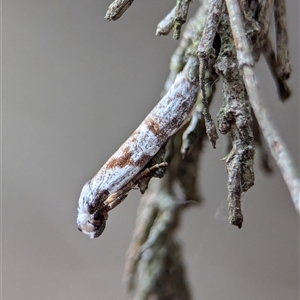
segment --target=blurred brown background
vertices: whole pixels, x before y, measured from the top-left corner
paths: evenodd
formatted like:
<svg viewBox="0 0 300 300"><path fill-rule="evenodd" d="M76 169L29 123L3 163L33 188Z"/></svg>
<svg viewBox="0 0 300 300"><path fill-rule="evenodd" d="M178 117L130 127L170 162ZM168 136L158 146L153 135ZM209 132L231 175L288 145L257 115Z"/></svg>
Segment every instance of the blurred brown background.
<svg viewBox="0 0 300 300"><path fill-rule="evenodd" d="M140 194L134 190L123 204L111 213L105 232L99 239L91 240L76 229L77 200L82 187L97 171L139 124L157 102L168 72L169 59L177 44L171 37L155 37L156 25L176 1L136 1L118 22L110 22L103 20L110 0L64 0L40 1L2 0L2 76L3 81L2 148L3 159L2 200L2 300L132 299L130 295L125 296L121 281L125 255L135 223L135 216ZM299 220L278 170L269 178L256 167L256 184L244 197L245 222L241 231L228 224L226 210L226 174L223 161L225 142L223 138L218 141L216 151L206 144L199 181L206 202L200 207L191 209L184 214L180 236L184 244L185 256L194 299L217 300L221 299L242 300L258 299L271 300L296 300L299 295ZM284 105L278 101L273 81L263 60L257 68L257 77L263 97L298 166L299 159L299 0L292 0L287 2L291 57L293 72L290 82L294 96ZM222 100L218 83L218 93L211 112L215 116ZM193 10L199 2L193 1Z"/></svg>

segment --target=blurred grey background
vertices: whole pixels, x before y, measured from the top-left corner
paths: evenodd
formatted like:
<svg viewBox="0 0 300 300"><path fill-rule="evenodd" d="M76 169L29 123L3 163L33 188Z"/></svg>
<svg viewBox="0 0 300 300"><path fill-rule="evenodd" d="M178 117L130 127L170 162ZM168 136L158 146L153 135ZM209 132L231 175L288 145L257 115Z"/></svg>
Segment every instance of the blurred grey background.
<svg viewBox="0 0 300 300"><path fill-rule="evenodd" d="M176 1L136 1L120 20L111 23L103 19L110 0L55 0L49 1L27 0L2 0L2 81L3 87L2 118L2 158L2 300L132 299L132 295L125 295L121 282L125 254L134 228L136 211L140 196L137 191L132 191L126 201L111 213L105 232L99 239L91 240L77 230L76 219L78 197L83 184L90 179L139 124L157 102L168 72L169 59L177 44L171 37L155 37L156 25L172 7ZM243 300L258 299L271 300L296 300L299 294L299 220L277 167L273 176L266 176L256 167L256 184L244 197L245 222L241 231L228 224L226 209L226 174L223 161L225 142L224 138L218 141L216 150L206 143L199 181L205 200L203 205L185 212L180 232L194 299L216 300L220 299ZM260 90L276 124L295 160L299 164L299 0L287 1L288 23L290 30L290 44L293 72L290 82L294 95L285 105L278 101L273 81L263 59L257 68L257 78L260 84ZM215 117L222 100L218 83L218 94L214 101L212 113ZM193 1L193 10L197 7L199 1Z"/></svg>

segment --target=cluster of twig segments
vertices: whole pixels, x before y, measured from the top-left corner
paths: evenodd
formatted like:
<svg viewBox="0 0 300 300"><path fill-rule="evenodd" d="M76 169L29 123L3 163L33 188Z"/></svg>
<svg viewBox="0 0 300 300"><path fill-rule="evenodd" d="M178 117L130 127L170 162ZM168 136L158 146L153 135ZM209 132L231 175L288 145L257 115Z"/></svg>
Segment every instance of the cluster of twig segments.
<svg viewBox="0 0 300 300"><path fill-rule="evenodd" d="M255 151L260 161L262 169L269 173L271 170L262 135L275 161L278 165L289 190L296 209L299 213L299 181L296 170L284 143L272 123L259 95L253 67L263 53L277 87L279 99L283 101L287 100L291 93L286 81L290 75L290 68L286 19L285 0L201 0L198 10L182 31L182 26L186 22L191 0L177 0L175 6L170 12L157 26L156 35L168 35L172 30L174 39L180 39L179 44L171 59L169 76L166 81L163 94L167 93L178 75L184 68L188 59L196 59L199 67L199 88L196 106L188 124L173 136L164 150L154 158L168 161L168 167L163 179L151 183L149 189L142 197L136 227L131 245L129 249L125 270L125 277L129 290L135 288L135 299L191 299L185 273L179 244L174 234L180 219L182 208L199 202L201 198L196 183L198 175L199 156L206 135L215 149L219 133L228 135L230 139L228 153L224 159L228 176L228 200L229 222L241 229L243 221L242 204L242 196L254 183L253 165ZM223 102L217 115L217 127L209 111L209 106L215 92L214 83L221 79L223 86ZM132 4L134 0L115 0L107 10L106 20L117 20ZM269 32L271 19L275 20L275 40L276 48L274 51ZM138 273L138 284L133 284Z"/></svg>

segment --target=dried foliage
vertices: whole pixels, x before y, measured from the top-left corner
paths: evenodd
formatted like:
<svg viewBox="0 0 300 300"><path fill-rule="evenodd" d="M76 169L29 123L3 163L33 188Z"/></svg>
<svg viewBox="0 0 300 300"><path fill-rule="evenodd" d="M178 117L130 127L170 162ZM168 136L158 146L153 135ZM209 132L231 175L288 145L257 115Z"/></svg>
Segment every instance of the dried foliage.
<svg viewBox="0 0 300 300"><path fill-rule="evenodd" d="M285 0L243 0L239 1L227 0L201 0L197 11L182 30L183 25L187 19L190 0L177 0L175 6L165 18L158 24L156 34L160 36L168 35L173 29L173 39L180 39L178 47L171 58L169 75L164 86L163 95L168 92L176 77L184 68L188 60L192 58L198 60L199 72L199 89L196 106L188 124L173 136L166 147L166 154L163 150L153 158L148 167L162 161L167 161L168 167L165 175L161 180L152 182L141 200L136 227L128 253L125 270L125 279L129 290L135 289L135 299L191 299L187 281L185 275L180 245L176 237L176 231L184 208L200 202L201 198L196 182L199 170L199 159L203 143L206 137L215 148L219 132L229 136L230 142L225 160L228 177L228 200L229 222L241 229L243 223L242 196L254 183L253 163L256 151L262 168L265 172L272 172L265 147L266 143L280 169L291 194L295 207L299 213L299 179L293 163L284 143L272 123L258 93L253 67L263 53L274 79L280 101L288 100L291 92L286 81L289 77L291 72L289 57L285 4ZM223 85L223 102L218 113L216 126L209 112L209 105L213 99L216 80L221 80ZM116 20L129 8L133 1L116 0L110 6L106 16L107 20ZM274 18L275 22L276 52L273 48L269 34L270 22ZM142 182L139 186L142 193L147 189L150 177L146 182ZM136 285L134 278L138 273Z"/></svg>

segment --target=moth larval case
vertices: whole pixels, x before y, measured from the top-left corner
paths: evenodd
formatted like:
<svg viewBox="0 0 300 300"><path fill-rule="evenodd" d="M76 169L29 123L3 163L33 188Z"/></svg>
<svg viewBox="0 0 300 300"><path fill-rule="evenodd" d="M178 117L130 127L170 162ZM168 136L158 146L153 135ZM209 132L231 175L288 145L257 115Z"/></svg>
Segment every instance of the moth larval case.
<svg viewBox="0 0 300 300"><path fill-rule="evenodd" d="M180 128L187 120L196 102L196 96L198 89L198 77L189 78L187 69L176 76L177 78L168 92L159 102L139 126L125 142L111 157L91 180L87 182L83 188L79 199L77 223L80 230L92 238L99 236L104 229L103 224L100 233L94 214L97 208L102 207L106 199L121 189L137 175L173 134L177 132Z"/></svg>

